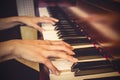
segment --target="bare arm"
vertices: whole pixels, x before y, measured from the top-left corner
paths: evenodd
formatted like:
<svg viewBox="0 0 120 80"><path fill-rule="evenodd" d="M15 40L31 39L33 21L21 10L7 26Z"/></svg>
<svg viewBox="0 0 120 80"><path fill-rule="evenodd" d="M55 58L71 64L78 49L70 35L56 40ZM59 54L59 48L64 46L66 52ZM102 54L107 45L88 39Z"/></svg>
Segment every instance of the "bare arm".
<svg viewBox="0 0 120 80"><path fill-rule="evenodd" d="M59 21L58 20L54 18L50 17L38 17L24 16L13 16L15 17L1 18L0 19L0 30L2 30L10 28L20 24L24 24L37 30L41 32L41 31L44 29L40 28L41 27L36 24L40 23L47 23L56 24L54 23Z"/></svg>
<svg viewBox="0 0 120 80"><path fill-rule="evenodd" d="M0 62L3 61L9 60L11 59L22 58L27 60L30 61L41 63L45 64L52 72L53 74L57 74L57 75L59 74L59 70L53 65L49 59L49 57L57 57L65 59L73 62L77 62L77 59L72 57L71 55L74 55L73 48L68 44L62 41L56 41L40 40L8 40L10 41L0 42ZM58 20L54 18L48 17L30 17L23 16L19 17L12 17L0 19L0 30L2 30L10 28L14 26L22 23L23 24L29 25L28 26L36 29L37 30L42 31L42 29L36 24L40 22L55 24Z"/></svg>
<svg viewBox="0 0 120 80"><path fill-rule="evenodd" d="M77 62L77 59L72 57L71 55L74 55L74 52L72 51L73 49L70 45L62 41L57 41L41 40L8 40L10 41L1 42L0 45L0 62L3 61L11 59L21 58L25 59L29 61L41 63L45 64L52 72L52 73L57 75L59 74L59 70L53 65L49 59L49 57L57 57L65 59L73 62Z"/></svg>

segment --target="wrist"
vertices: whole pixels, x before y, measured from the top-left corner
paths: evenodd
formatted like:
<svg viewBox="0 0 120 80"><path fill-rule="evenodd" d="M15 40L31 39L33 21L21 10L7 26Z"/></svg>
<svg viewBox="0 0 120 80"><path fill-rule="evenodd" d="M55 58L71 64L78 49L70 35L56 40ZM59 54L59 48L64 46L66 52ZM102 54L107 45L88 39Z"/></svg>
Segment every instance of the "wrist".
<svg viewBox="0 0 120 80"><path fill-rule="evenodd" d="M10 60L8 59L13 59L14 58L13 53L14 48L13 50L14 46L13 48L14 45L12 45L11 40L9 41L0 42L0 62L3 61Z"/></svg>
<svg viewBox="0 0 120 80"><path fill-rule="evenodd" d="M5 22L8 24L21 25L19 26L25 25L22 21L23 16L22 18L22 16L15 16L13 17L9 17L4 19L4 23Z"/></svg>

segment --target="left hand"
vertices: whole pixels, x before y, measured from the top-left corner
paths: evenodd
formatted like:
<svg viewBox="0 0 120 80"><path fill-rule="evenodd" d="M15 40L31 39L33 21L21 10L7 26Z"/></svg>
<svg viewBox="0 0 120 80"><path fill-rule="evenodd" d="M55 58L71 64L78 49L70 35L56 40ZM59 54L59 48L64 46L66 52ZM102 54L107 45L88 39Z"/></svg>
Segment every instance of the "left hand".
<svg viewBox="0 0 120 80"><path fill-rule="evenodd" d="M27 25L28 26L29 26L41 32L44 30L37 24L40 23L49 23L54 25L55 23L59 21L60 20L50 17L45 17L47 16L42 17L38 17L24 16L20 16L19 18L19 22L20 22Z"/></svg>

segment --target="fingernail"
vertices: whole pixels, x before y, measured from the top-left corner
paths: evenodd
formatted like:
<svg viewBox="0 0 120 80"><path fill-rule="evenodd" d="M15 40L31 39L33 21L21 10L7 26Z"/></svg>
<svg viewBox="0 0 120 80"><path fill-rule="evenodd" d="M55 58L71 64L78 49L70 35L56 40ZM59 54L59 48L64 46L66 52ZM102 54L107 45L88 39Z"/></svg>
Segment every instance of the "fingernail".
<svg viewBox="0 0 120 80"><path fill-rule="evenodd" d="M74 51L73 54L75 54Z"/></svg>
<svg viewBox="0 0 120 80"><path fill-rule="evenodd" d="M56 22L59 22L59 20L56 20Z"/></svg>
<svg viewBox="0 0 120 80"><path fill-rule="evenodd" d="M78 62L78 59L77 58L73 58L74 62Z"/></svg>
<svg viewBox="0 0 120 80"><path fill-rule="evenodd" d="M56 19L54 20L57 22L60 20Z"/></svg>

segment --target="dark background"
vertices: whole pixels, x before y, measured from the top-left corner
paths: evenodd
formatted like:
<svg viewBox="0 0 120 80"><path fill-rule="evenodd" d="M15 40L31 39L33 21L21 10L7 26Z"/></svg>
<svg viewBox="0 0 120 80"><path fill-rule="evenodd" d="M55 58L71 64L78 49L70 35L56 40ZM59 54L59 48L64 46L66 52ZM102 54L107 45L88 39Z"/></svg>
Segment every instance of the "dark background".
<svg viewBox="0 0 120 80"><path fill-rule="evenodd" d="M10 61L1 62L0 65L0 80L39 80L39 72L36 71L30 68L29 68L26 66L20 63L15 60L8 60ZM10 17L13 16L17 16L17 13L16 0L0 0L0 18ZM5 41L13 39L21 39L20 29L19 26L16 26L16 27L9 29L0 31L0 41Z"/></svg>

